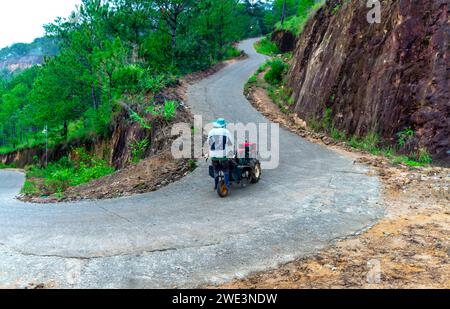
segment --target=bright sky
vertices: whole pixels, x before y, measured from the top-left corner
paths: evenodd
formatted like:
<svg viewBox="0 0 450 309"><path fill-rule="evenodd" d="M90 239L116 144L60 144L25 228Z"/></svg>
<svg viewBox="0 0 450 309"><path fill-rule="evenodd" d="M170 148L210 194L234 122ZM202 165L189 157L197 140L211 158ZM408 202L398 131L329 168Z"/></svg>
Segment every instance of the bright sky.
<svg viewBox="0 0 450 309"><path fill-rule="evenodd" d="M44 35L43 25L54 21L55 17L68 17L70 13L74 10L76 4L81 3L81 0L0 0L0 48L12 45L14 43L31 43L36 38Z"/></svg>

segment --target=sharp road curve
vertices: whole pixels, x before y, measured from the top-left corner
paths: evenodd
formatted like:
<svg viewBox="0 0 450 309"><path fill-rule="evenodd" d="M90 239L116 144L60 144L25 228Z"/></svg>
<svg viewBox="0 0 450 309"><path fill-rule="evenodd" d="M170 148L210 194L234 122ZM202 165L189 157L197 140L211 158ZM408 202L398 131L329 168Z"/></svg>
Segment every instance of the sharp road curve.
<svg viewBox="0 0 450 309"><path fill-rule="evenodd" d="M370 226L383 215L384 209L379 203L379 183L376 177L366 176L366 167L354 165L351 160L318 145L312 144L284 130L280 130L280 167L275 170L264 170L261 183L243 188L235 188L228 199L220 199L212 189L212 181L209 177L204 163L191 175L156 192L119 199L52 205L36 205L21 203L14 198L20 191L24 178L22 174L12 171L0 171L0 287L25 287L29 284L45 284L65 288L143 288L196 287L200 285L220 283L256 271L270 268L287 261L316 252L339 238L352 235ZM248 59L231 64L212 76L190 87L188 91L188 103L196 114L202 114L207 121L219 116L233 122L268 122L263 116L253 109L242 93L244 84L266 58L253 50L253 40L246 40L240 45L249 55Z"/></svg>

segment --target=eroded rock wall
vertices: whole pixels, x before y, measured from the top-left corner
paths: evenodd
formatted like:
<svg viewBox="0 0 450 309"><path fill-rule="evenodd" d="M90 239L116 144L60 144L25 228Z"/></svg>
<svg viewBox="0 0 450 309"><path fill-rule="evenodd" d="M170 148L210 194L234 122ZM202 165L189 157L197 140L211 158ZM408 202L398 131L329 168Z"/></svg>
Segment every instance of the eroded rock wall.
<svg viewBox="0 0 450 309"><path fill-rule="evenodd" d="M448 15L449 5L447 0L413 0L381 1L381 24L370 24L367 20L368 9L365 0L329 0L308 23L298 40L288 75L288 85L292 88L295 101L295 110L303 119L319 118L323 117L327 108L332 110L333 126L351 135L355 134L361 136L374 132L378 133L384 141L396 144L398 132L408 128L415 131L414 137L404 147L404 151L414 151L424 147L435 159L449 161L450 110L448 49L449 25Z"/></svg>

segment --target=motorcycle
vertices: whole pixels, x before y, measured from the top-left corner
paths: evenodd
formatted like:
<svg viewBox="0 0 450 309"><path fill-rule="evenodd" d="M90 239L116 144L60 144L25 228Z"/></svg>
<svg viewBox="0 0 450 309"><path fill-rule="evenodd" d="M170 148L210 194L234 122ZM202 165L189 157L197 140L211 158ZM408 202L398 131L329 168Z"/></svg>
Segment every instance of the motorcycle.
<svg viewBox="0 0 450 309"><path fill-rule="evenodd" d="M261 164L257 157L257 148L255 143L250 143L246 142L239 145L238 151L236 151L233 159L229 159L223 164L226 164L229 170L230 185L233 183L241 184L245 180L252 184L256 184L260 181L262 173ZM217 190L218 195L222 198L228 197L230 189L225 185L225 175L222 168L220 169L217 176L219 180ZM216 176L214 165L209 165L209 174L214 180Z"/></svg>

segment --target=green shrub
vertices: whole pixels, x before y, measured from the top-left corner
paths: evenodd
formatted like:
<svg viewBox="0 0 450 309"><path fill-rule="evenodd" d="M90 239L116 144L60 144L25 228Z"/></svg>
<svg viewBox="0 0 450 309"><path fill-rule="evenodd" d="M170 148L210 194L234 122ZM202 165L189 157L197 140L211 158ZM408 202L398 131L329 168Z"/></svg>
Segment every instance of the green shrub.
<svg viewBox="0 0 450 309"><path fill-rule="evenodd" d="M340 131L333 126L331 129L330 134L332 138L336 141L341 141L346 139L346 135L345 133Z"/></svg>
<svg viewBox="0 0 450 309"><path fill-rule="evenodd" d="M316 132L320 131L322 127L321 124L315 117L312 117L308 119L307 124L310 129L315 132Z"/></svg>
<svg viewBox="0 0 450 309"><path fill-rule="evenodd" d="M268 37L264 37L264 38L254 44L255 49L258 53L270 56L273 56L281 53L275 43L271 42L271 41Z"/></svg>
<svg viewBox="0 0 450 309"><path fill-rule="evenodd" d="M332 123L332 109L330 108L326 108L323 117L320 119L314 118L316 117L311 117L307 122L308 126L314 131L316 132L323 131L329 133L332 137L332 138L337 140L341 139L342 133L335 128L334 127Z"/></svg>
<svg viewBox="0 0 450 309"><path fill-rule="evenodd" d="M389 147L384 149L383 148L382 153L383 155L388 158L393 158L395 153L394 149L391 147Z"/></svg>
<svg viewBox="0 0 450 309"><path fill-rule="evenodd" d="M40 195L41 192L38 186L33 182L27 179L26 180L21 191L21 193L29 196L33 196Z"/></svg>
<svg viewBox="0 0 450 309"><path fill-rule="evenodd" d="M137 94L140 90L139 84L143 77L145 72L141 67L134 65L129 65L127 66L119 67L113 74L113 82L116 87L119 94L127 93L132 94Z"/></svg>
<svg viewBox="0 0 450 309"><path fill-rule="evenodd" d="M429 163L425 163L414 160L410 158L406 155L401 155L397 156L394 156L393 160L392 161L393 164L402 164L413 167L417 167L426 165Z"/></svg>
<svg viewBox="0 0 450 309"><path fill-rule="evenodd" d="M165 101L164 106L163 115L165 120L170 122L171 121L172 121L176 114L176 112L178 104L174 101L168 100L169 101Z"/></svg>
<svg viewBox="0 0 450 309"><path fill-rule="evenodd" d="M71 160L67 157L62 158L56 162L51 162L45 167L41 168L37 166L31 166L27 171L27 180L21 192L28 194L35 195L39 193L47 195L64 192L67 188L80 185L105 176L114 172L114 168L110 167L107 162L95 156L89 155L82 147L74 150L76 160ZM43 184L41 188L30 180L34 178L43 179Z"/></svg>
<svg viewBox="0 0 450 309"><path fill-rule="evenodd" d="M283 76L287 69L287 65L280 59L275 59L271 61L270 60L269 64L271 68L270 69L265 75L264 78L268 83L275 86L280 84L283 79Z"/></svg>
<svg viewBox="0 0 450 309"><path fill-rule="evenodd" d="M149 139L145 138L143 140L139 141L134 141L131 145L131 153L132 155L131 160L133 163L137 163L142 159L143 159L145 153L150 145Z"/></svg>
<svg viewBox="0 0 450 309"><path fill-rule="evenodd" d="M322 128L327 132L331 130L332 126L332 110L331 108L327 108L326 107L324 116L322 120Z"/></svg>
<svg viewBox="0 0 450 309"><path fill-rule="evenodd" d="M325 0L322 0L317 2L310 7L309 6L312 2L308 4L308 9L301 5L299 5L299 11L297 15L289 17L285 21L282 26L280 21L275 26L276 29L280 29L289 30L297 36L303 32L304 27L311 16L322 6L325 2Z"/></svg>
<svg viewBox="0 0 450 309"><path fill-rule="evenodd" d="M257 71L257 74L262 73L264 70L265 72L265 70L269 64L270 63L266 62L260 66Z"/></svg>
<svg viewBox="0 0 450 309"><path fill-rule="evenodd" d="M398 156L394 156L392 162L394 164L400 164L405 162L409 160L409 158L405 155L400 155Z"/></svg>
<svg viewBox="0 0 450 309"><path fill-rule="evenodd" d="M274 86L269 86L267 89L267 93L268 95L272 100L280 109L283 113L289 114L292 111L289 109L291 105L289 103L291 99L292 91L289 87L285 87L284 85L276 87Z"/></svg>
<svg viewBox="0 0 450 309"><path fill-rule="evenodd" d="M423 148L422 147L419 151L418 156L418 162L425 165L428 165L432 163L432 159L430 155L428 153L427 149Z"/></svg>
<svg viewBox="0 0 450 309"><path fill-rule="evenodd" d="M152 128L151 124L148 123L146 119L145 119L135 112L133 111L131 111L130 114L131 119L139 124L141 127L142 128L150 130Z"/></svg>
<svg viewBox="0 0 450 309"><path fill-rule="evenodd" d="M169 122L173 120L173 119L176 115L177 109L179 105L178 102L171 100L166 100L163 105L152 105L148 106L145 110L145 112L153 117L163 117L164 119L165 120ZM135 115L133 119L134 119L143 125L146 125L141 122L145 121L141 118L141 120L138 119L139 115Z"/></svg>
<svg viewBox="0 0 450 309"><path fill-rule="evenodd" d="M249 84L253 84L257 83L257 77L256 75L252 75L249 79L247 83Z"/></svg>
<svg viewBox="0 0 450 309"><path fill-rule="evenodd" d="M156 74L151 70L147 70L141 77L139 81L140 90L141 88L145 92L150 92L154 94L157 94L166 87L176 84L177 77L165 74Z"/></svg>
<svg viewBox="0 0 450 309"><path fill-rule="evenodd" d="M69 125L69 136L73 138L77 137L82 138L90 135L91 134L96 134L100 136L106 136L108 132L110 123L112 119L112 111L108 105L109 104L104 104L96 109L90 107L83 115L83 124L81 123L75 124L75 127Z"/></svg>
<svg viewBox="0 0 450 309"><path fill-rule="evenodd" d="M397 143L399 147L403 147L413 138L415 133L414 132L411 128L407 128L397 133L397 137L398 137Z"/></svg>
<svg viewBox="0 0 450 309"><path fill-rule="evenodd" d="M196 160L190 159L188 163L189 165L189 169L191 172L195 170L197 168L198 164Z"/></svg>
<svg viewBox="0 0 450 309"><path fill-rule="evenodd" d="M244 92L247 93L251 86L256 85L258 81L258 79L256 75L252 75L247 82L244 87Z"/></svg>
<svg viewBox="0 0 450 309"><path fill-rule="evenodd" d="M256 84L258 81L258 79L256 75L252 75L247 82L247 85L250 86Z"/></svg>
<svg viewBox="0 0 450 309"><path fill-rule="evenodd" d="M349 145L353 147L354 148L364 150L369 152L373 154L379 154L381 151L378 146L380 139L379 141L379 136L375 132L371 132L365 136L361 138L354 136L349 140Z"/></svg>
<svg viewBox="0 0 450 309"><path fill-rule="evenodd" d="M13 169L16 168L16 164L15 163L9 164L5 164L0 162L0 169L4 169L11 168Z"/></svg>
<svg viewBox="0 0 450 309"><path fill-rule="evenodd" d="M229 45L226 49L224 54L223 56L223 60L226 60L235 58L241 56L242 52L234 46L233 45Z"/></svg>

